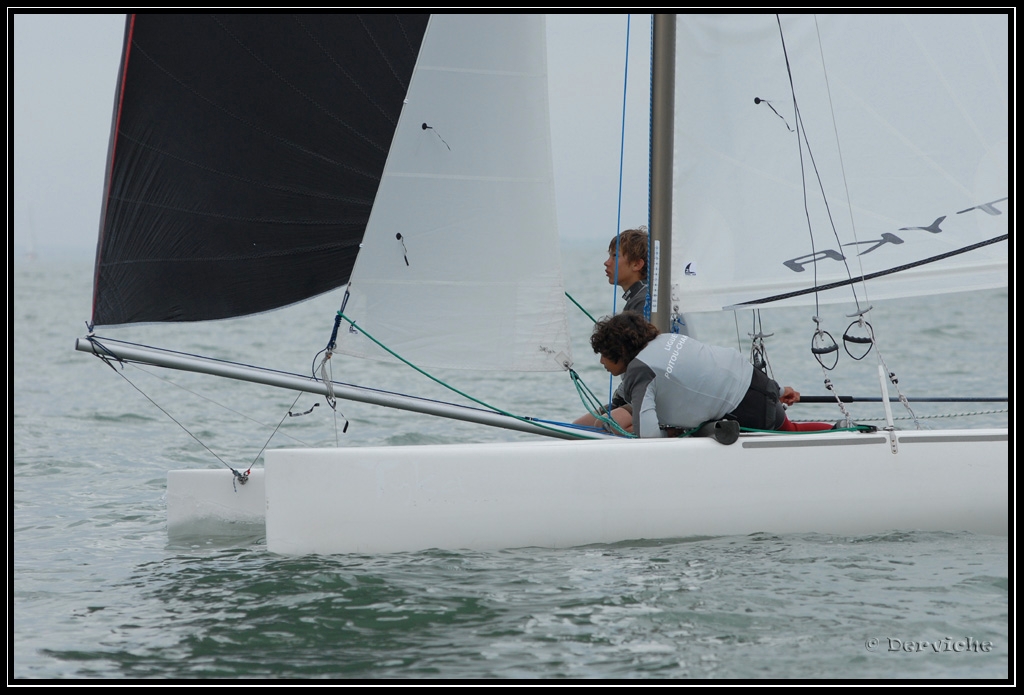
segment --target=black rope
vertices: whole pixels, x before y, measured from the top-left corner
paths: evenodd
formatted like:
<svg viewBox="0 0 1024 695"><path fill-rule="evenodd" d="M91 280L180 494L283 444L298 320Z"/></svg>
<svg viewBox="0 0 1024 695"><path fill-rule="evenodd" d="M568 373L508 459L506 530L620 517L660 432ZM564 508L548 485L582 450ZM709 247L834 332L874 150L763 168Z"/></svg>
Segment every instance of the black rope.
<svg viewBox="0 0 1024 695"><path fill-rule="evenodd" d="M755 96L754 101L755 105L763 103L767 105L785 124L789 132L794 132L786 120L772 105L770 101Z"/></svg>
<svg viewBox="0 0 1024 695"><path fill-rule="evenodd" d="M792 95L797 132L798 150L800 154L801 176L805 212L814 260L814 285L817 286L817 273L818 267L814 241L813 227L811 223L809 210L807 206L807 195L806 172L804 166L802 150L799 146L802 138L805 145L818 186L832 232L837 243L841 245L838 232L836 228L828 198L807 135L799 108L790 64L780 17L776 15L780 36L780 42L786 64L787 74ZM847 260L844 255L842 261L849 278L851 273ZM859 310L860 300L853 288L853 299ZM815 315L820 315L817 296L815 302Z"/></svg>

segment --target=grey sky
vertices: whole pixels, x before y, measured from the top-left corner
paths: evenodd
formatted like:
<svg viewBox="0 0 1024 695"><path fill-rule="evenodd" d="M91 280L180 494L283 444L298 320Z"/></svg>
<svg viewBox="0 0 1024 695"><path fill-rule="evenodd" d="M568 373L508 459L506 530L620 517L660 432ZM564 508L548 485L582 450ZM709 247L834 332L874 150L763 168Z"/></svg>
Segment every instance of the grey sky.
<svg viewBox="0 0 1024 695"><path fill-rule="evenodd" d="M124 30L124 15L9 14L9 32L13 27L13 66L9 74L9 98L13 98L9 160L13 162L13 198L9 200L9 219L13 221L14 255L19 259L31 248L44 257L91 257L95 249L103 179L117 73ZM623 15L551 15L548 20L553 149L560 230L565 239L593 239L599 246L614 234L618 223L619 155L622 139L622 108L627 17ZM650 17L638 14L631 19L629 90L626 126L622 228L645 223L647 215L647 159Z"/></svg>

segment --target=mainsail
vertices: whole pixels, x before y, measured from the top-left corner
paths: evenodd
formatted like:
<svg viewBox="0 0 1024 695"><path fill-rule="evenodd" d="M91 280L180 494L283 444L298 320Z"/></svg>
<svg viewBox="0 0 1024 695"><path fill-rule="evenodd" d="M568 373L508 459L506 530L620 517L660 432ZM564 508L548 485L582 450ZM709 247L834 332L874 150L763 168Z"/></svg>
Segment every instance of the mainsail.
<svg viewBox="0 0 1024 695"><path fill-rule="evenodd" d="M215 319L250 314L294 303L346 283L372 207L427 22L427 15L341 14L258 15L230 14L128 15L114 112L94 286L94 325Z"/></svg>
<svg viewBox="0 0 1024 695"><path fill-rule="evenodd" d="M1008 19L1006 15L760 15L680 15L677 24L675 171L673 213L673 275L685 311L708 311L846 281L851 277L876 276L867 286L870 300L1005 286L1007 282L1009 181ZM816 297L821 301L852 301L849 285ZM816 295L803 294L788 303L811 303Z"/></svg>

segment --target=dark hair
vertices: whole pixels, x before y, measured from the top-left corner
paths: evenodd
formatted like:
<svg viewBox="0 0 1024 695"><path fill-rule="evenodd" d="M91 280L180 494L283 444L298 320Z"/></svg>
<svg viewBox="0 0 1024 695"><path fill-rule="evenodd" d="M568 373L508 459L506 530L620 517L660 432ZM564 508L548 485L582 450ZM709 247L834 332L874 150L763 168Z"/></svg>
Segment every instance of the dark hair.
<svg viewBox="0 0 1024 695"><path fill-rule="evenodd" d="M615 361L623 360L628 364L659 334L659 330L641 315L630 310L611 317L606 317L596 324L590 340L593 351Z"/></svg>
<svg viewBox="0 0 1024 695"><path fill-rule="evenodd" d="M642 260L644 264L641 270L641 277L645 282L648 278L648 231L645 225L634 229L626 230L611 239L609 246L609 254L615 254L617 249L619 254L628 261Z"/></svg>

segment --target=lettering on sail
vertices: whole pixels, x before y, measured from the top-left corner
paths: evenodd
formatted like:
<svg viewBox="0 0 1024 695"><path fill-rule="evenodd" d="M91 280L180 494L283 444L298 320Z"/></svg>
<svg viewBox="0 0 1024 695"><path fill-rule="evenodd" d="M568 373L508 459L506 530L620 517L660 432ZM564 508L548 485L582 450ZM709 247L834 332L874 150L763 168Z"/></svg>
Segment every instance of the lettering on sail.
<svg viewBox="0 0 1024 695"><path fill-rule="evenodd" d="M783 264L795 272L803 272L807 266L823 260L845 261L846 257L841 250L827 249L784 261ZM883 246L890 244L896 245L903 244L904 240L896 234L885 232L878 239L842 244L843 248L851 246L860 247L866 245L871 245L856 255L862 256L872 252ZM1002 211L996 205L1009 199L1006 197L958 211L958 215L976 211L995 216L1001 215ZM938 234L942 232L941 224L946 220L946 216L937 217L929 226L907 227L901 228L897 231L912 231L919 230L928 232L932 234Z"/></svg>

